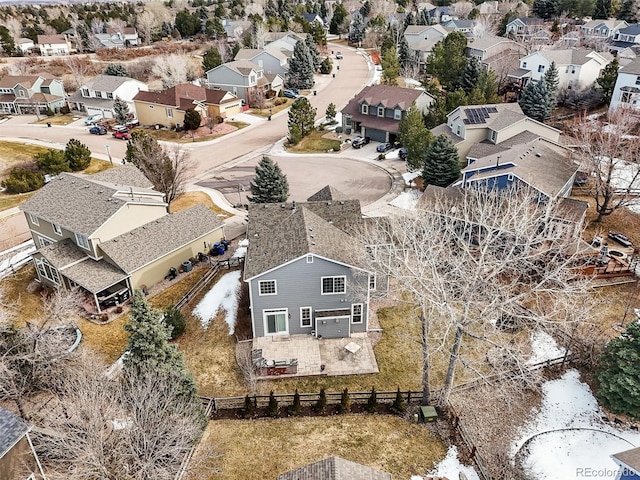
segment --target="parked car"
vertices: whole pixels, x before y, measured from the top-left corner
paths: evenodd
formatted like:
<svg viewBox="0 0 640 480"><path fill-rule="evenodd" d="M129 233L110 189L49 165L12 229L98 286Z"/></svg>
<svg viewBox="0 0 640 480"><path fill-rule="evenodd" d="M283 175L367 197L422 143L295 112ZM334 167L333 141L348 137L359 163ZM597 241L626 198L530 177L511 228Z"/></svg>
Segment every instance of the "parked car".
<svg viewBox="0 0 640 480"><path fill-rule="evenodd" d="M94 114L85 119L85 125L92 125L96 123L101 121L104 118L102 114Z"/></svg>
<svg viewBox="0 0 640 480"><path fill-rule="evenodd" d="M406 160L406 159L408 155L408 149L405 147L399 149L399 158L402 160Z"/></svg>
<svg viewBox="0 0 640 480"><path fill-rule="evenodd" d="M126 130L117 130L112 133L114 138L125 140L129 140L131 138L131 134Z"/></svg>
<svg viewBox="0 0 640 480"><path fill-rule="evenodd" d="M289 89L284 89L283 92L284 97L291 98L293 99L298 98L299 94L294 91L295 90Z"/></svg>
<svg viewBox="0 0 640 480"><path fill-rule="evenodd" d="M123 125L114 125L111 129L115 132L119 131L120 132L128 132L129 130L127 126Z"/></svg>
<svg viewBox="0 0 640 480"><path fill-rule="evenodd" d="M383 142L378 145L376 149L377 152L382 153L386 152L394 148L392 144L387 142Z"/></svg>
<svg viewBox="0 0 640 480"><path fill-rule="evenodd" d="M358 136L352 140L352 147L357 149L360 148L365 145L370 143L370 137L364 136L366 137Z"/></svg>
<svg viewBox="0 0 640 480"><path fill-rule="evenodd" d="M99 135L103 135L107 134L107 129L102 126L98 125L94 125L89 129L89 133L92 134Z"/></svg>
<svg viewBox="0 0 640 480"><path fill-rule="evenodd" d="M336 59L343 59L343 56L341 52L339 51L338 51L335 56Z"/></svg>

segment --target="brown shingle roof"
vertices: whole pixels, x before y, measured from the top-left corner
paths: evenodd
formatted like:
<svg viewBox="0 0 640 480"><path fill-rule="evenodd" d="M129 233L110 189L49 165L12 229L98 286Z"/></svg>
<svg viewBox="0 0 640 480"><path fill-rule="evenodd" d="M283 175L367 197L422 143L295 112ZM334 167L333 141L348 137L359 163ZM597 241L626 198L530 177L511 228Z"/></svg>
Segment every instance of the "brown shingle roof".
<svg viewBox="0 0 640 480"><path fill-rule="evenodd" d="M223 223L216 215L205 206L200 204L183 211L162 217L101 244L100 248L109 258L126 272L131 273L168 254L222 227Z"/></svg>
<svg viewBox="0 0 640 480"><path fill-rule="evenodd" d="M278 480L392 480L391 474L335 456L333 456L311 464L278 475Z"/></svg>
<svg viewBox="0 0 640 480"><path fill-rule="evenodd" d="M347 232L359 225L362 220L359 200L346 200L344 201L325 201L300 203L256 204L249 204L249 223L247 229L249 245L245 263L245 279L249 279L306 254L313 253L349 265L354 265L353 256L345 246L354 244L353 239Z"/></svg>
<svg viewBox="0 0 640 480"><path fill-rule="evenodd" d="M185 84L180 84L160 92L142 91L138 92L132 100L155 104L170 106L185 110L193 107L194 100L197 101L217 105L228 92L220 89L208 89L192 84L189 83Z"/></svg>
<svg viewBox="0 0 640 480"><path fill-rule="evenodd" d="M37 76L15 76L7 75L0 80L0 88L14 88L18 84L20 84L27 88L31 88L36 81L41 77Z"/></svg>
<svg viewBox="0 0 640 480"><path fill-rule="evenodd" d="M66 44L66 39L64 35L58 34L52 35L37 35L37 44Z"/></svg>
<svg viewBox="0 0 640 480"><path fill-rule="evenodd" d="M616 459L635 471L636 473L640 472L640 447L635 448L631 449L612 455L612 457Z"/></svg>

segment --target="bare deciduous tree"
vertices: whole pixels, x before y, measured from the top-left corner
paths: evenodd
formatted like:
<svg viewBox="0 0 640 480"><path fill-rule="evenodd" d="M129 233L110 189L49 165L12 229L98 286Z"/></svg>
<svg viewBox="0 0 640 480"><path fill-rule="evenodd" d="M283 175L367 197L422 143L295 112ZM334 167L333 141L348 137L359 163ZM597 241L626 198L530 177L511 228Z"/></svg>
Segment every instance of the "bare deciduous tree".
<svg viewBox="0 0 640 480"><path fill-rule="evenodd" d="M90 29L91 27L91 32L95 34L99 34L104 33L105 27L105 22L98 18L99 17L94 17L91 21Z"/></svg>
<svg viewBox="0 0 640 480"><path fill-rule="evenodd" d="M250 389L251 395L255 395L258 379L258 374L252 358L252 344L249 340L249 342L236 343L236 360L246 382Z"/></svg>
<svg viewBox="0 0 640 480"><path fill-rule="evenodd" d="M75 83L78 89L81 88L85 81L86 77L92 73L93 69L93 65L91 61L88 56L68 56L66 59L67 66L70 68Z"/></svg>
<svg viewBox="0 0 640 480"><path fill-rule="evenodd" d="M575 251L575 236L567 234L554 220L557 210L555 202L538 204L532 192L493 193L468 189L453 197L438 193L431 195L426 209L411 215L388 218L371 224L362 234L363 243L370 246L370 266L382 275L392 278L399 289L411 295L420 308L423 331L423 402L429 402L431 361L438 356L447 365L439 401L441 405L446 405L458 373L464 369L474 377L491 378L489 374L507 373L521 382L529 377L524 348L512 341L511 327L530 330L563 328L585 319L584 309L591 305L587 300L587 282L580 280L571 268L571 251ZM488 361L487 355L490 350L495 360Z"/></svg>
<svg viewBox="0 0 640 480"><path fill-rule="evenodd" d="M576 141L578 155L581 161L581 169L588 173L593 184L591 191L596 204L597 217L596 222L620 208L640 204L640 167L636 155L640 148L640 138L632 133L637 123L633 113L625 108L618 108L610 114L607 123L602 120L582 116L574 123L572 134Z"/></svg>
<svg viewBox="0 0 640 480"><path fill-rule="evenodd" d="M150 11L146 10L137 16L136 23L137 28L143 38L146 45L150 44L152 36L154 30L160 26L155 16Z"/></svg>

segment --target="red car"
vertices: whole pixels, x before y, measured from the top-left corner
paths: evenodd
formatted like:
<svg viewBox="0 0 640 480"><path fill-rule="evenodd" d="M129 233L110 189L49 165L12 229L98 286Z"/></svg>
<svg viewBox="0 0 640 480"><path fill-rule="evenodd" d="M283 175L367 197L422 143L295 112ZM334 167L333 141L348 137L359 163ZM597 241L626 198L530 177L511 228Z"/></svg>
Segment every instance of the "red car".
<svg viewBox="0 0 640 480"><path fill-rule="evenodd" d="M131 134L127 131L116 131L111 135L116 138L118 139L127 140L131 139Z"/></svg>

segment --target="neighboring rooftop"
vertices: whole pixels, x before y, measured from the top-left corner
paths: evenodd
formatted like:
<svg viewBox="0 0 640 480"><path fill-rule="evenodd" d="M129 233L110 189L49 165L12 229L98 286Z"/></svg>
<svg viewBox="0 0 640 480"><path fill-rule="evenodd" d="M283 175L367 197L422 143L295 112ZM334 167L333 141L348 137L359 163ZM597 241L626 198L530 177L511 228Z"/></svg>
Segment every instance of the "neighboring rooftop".
<svg viewBox="0 0 640 480"><path fill-rule="evenodd" d="M623 67L619 70L619 73L636 74L640 74L640 57L634 59L628 64Z"/></svg>
<svg viewBox="0 0 640 480"><path fill-rule="evenodd" d="M0 408L0 458L6 454L19 440L23 438L30 429L28 425L21 420L18 416L3 408Z"/></svg>
<svg viewBox="0 0 640 480"><path fill-rule="evenodd" d="M0 81L0 88L13 88L19 84L27 88L31 88L33 85L40 77L36 75L26 76L16 76L8 75L3 77Z"/></svg>
<svg viewBox="0 0 640 480"><path fill-rule="evenodd" d="M98 75L84 84L88 88L95 91L112 92L118 88L125 83L131 81L138 81L134 79L129 77L109 75Z"/></svg>
<svg viewBox="0 0 640 480"><path fill-rule="evenodd" d="M334 201L349 200L346 194L337 189L330 185L327 185L307 199L307 202L324 201Z"/></svg>
<svg viewBox="0 0 640 480"><path fill-rule="evenodd" d="M631 469L636 473L640 474L640 447L630 449L619 453L613 454L612 457Z"/></svg>
<svg viewBox="0 0 640 480"><path fill-rule="evenodd" d="M51 35L37 35L37 44L67 44L66 39L64 35L60 34L55 34Z"/></svg>
<svg viewBox="0 0 640 480"><path fill-rule="evenodd" d="M219 104L224 96L230 92L223 90L205 88L189 83L174 86L162 91L139 91L132 100L154 104L172 106L184 110L193 108L194 102L200 102L214 104ZM228 100L233 102L233 99Z"/></svg>
<svg viewBox="0 0 640 480"><path fill-rule="evenodd" d="M333 456L314 463L278 475L277 480L392 480L391 474L335 456Z"/></svg>

